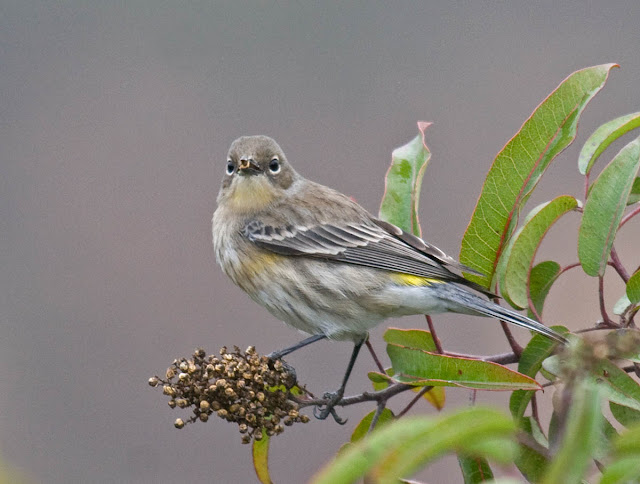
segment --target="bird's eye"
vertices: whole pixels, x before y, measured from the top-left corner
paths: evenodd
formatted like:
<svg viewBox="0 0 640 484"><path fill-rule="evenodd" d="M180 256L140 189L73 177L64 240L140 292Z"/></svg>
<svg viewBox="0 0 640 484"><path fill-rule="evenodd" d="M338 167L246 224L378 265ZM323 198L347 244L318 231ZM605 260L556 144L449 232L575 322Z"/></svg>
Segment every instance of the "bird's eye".
<svg viewBox="0 0 640 484"><path fill-rule="evenodd" d="M281 168L281 166L279 162L279 160L274 158L274 159L271 160L268 166L270 171L275 174L279 172Z"/></svg>
<svg viewBox="0 0 640 484"><path fill-rule="evenodd" d="M235 164L230 160L227 162L226 173L229 175L233 174L235 170Z"/></svg>

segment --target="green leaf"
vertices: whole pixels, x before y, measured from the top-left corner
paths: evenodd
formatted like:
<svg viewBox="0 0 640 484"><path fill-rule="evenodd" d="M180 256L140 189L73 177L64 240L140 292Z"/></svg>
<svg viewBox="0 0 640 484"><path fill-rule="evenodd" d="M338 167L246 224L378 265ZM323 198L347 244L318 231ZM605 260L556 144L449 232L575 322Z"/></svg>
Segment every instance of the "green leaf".
<svg viewBox="0 0 640 484"><path fill-rule="evenodd" d="M612 414L617 421L626 427L629 427L636 424L640 424L640 411L632 409L627 406L621 405L614 402L609 402L610 409Z"/></svg>
<svg viewBox="0 0 640 484"><path fill-rule="evenodd" d="M640 385L624 371L608 360L600 360L596 371L595 372L604 394L609 401L640 411Z"/></svg>
<svg viewBox="0 0 640 484"><path fill-rule="evenodd" d="M640 460L640 424L636 424L620 434L616 441L614 443L615 450L618 455L636 455Z"/></svg>
<svg viewBox="0 0 640 484"><path fill-rule="evenodd" d="M464 479L464 484L474 484L488 481L488 480L493 478L493 473L486 459L480 457L458 456L458 460Z"/></svg>
<svg viewBox="0 0 640 484"><path fill-rule="evenodd" d="M637 270L630 278L626 285L626 294L630 302L634 304L640 302L640 270Z"/></svg>
<svg viewBox="0 0 640 484"><path fill-rule="evenodd" d="M612 143L617 139L626 133L640 126L640 112L630 114L617 118L602 125L591 135L585 143L579 156L578 166L580 173L584 175L589 173L593 165L602 152Z"/></svg>
<svg viewBox="0 0 640 484"><path fill-rule="evenodd" d="M354 443L365 437L369 431L370 426L376 411L374 410L365 416L359 423L354 430L351 436L351 442ZM394 420L395 417L392 411L387 408L384 408L379 417L376 426L374 430L377 431L386 424Z"/></svg>
<svg viewBox="0 0 640 484"><path fill-rule="evenodd" d="M526 376L534 377L542 367L543 361L547 359L552 353L557 344L553 341L542 335L536 334L532 338L523 351L518 366L518 371ZM516 421L522 418L530 400L534 393L533 391L515 390L510 399L510 409L513 416ZM568 333L568 329L563 326L553 326L552 329L562 334Z"/></svg>
<svg viewBox="0 0 640 484"><path fill-rule="evenodd" d="M418 205L422 179L431 155L425 141L425 131L431 123L419 122L418 127L421 134L405 145L394 150L392 154L392 161L386 175L385 192L380 206L379 217L383 220L393 224L414 235L421 236L421 230L418 217Z"/></svg>
<svg viewBox="0 0 640 484"><path fill-rule="evenodd" d="M521 444L519 447L519 452L515 460L515 464L529 482L539 482L547 469L548 461L546 457L535 450ZM530 435L544 447L548 447L548 443L544 437L541 430L536 421L529 417L522 419L521 428Z"/></svg>
<svg viewBox="0 0 640 484"><path fill-rule="evenodd" d="M614 63L587 68L573 73L558 86L536 109L516 134L496 157L484 183L482 191L462 242L460 260L464 264L486 275L468 277L488 289L494 276L499 258L506 245L519 211L551 161L574 140L580 115L586 105L603 86Z"/></svg>
<svg viewBox="0 0 640 484"><path fill-rule="evenodd" d="M387 350L395 373L394 380L418 386L432 385L437 386L454 386L468 388L491 390L513 390L517 389L536 390L541 388L535 380L496 363L464 358L435 354L394 344L387 344Z"/></svg>
<svg viewBox="0 0 640 484"><path fill-rule="evenodd" d="M524 308L528 306L528 280L536 252L543 238L552 225L564 214L575 209L578 205L578 201L573 197L565 195L557 198L538 207L533 216L528 219L513 237L506 265L501 292L515 307Z"/></svg>
<svg viewBox="0 0 640 484"><path fill-rule="evenodd" d="M436 345L430 332L429 331L413 329L409 330L394 328L390 328L384 332L383 338L385 342L410 348L433 352L437 351Z"/></svg>
<svg viewBox="0 0 640 484"><path fill-rule="evenodd" d="M630 484L637 483L640 479L640 458L637 456L632 456L630 457L624 457L609 464L604 470L599 484Z"/></svg>
<svg viewBox="0 0 640 484"><path fill-rule="evenodd" d="M467 453L471 449L477 452L479 442L493 441L492 445L485 448L492 453L491 458L503 463L509 463L514 456L515 446L511 440L514 430L514 425L510 418L495 410L481 407L464 408L452 414L444 414L437 417L406 417L388 424L355 444L322 469L310 482L318 484L354 483L366 474L370 475L373 482L394 482L398 479L406 477L438 457L449 452Z"/></svg>
<svg viewBox="0 0 640 484"><path fill-rule="evenodd" d="M604 274L605 270L618 227L623 215L633 182L640 166L640 137L625 146L605 168L594 183L585 204L578 240L578 251L579 259L585 273L591 276L600 276Z"/></svg>
<svg viewBox="0 0 640 484"><path fill-rule="evenodd" d="M639 200L640 202L640 177L636 177L636 178L633 183L631 191L629 197L627 201L627 205L633 204L638 202Z"/></svg>
<svg viewBox="0 0 640 484"><path fill-rule="evenodd" d="M270 438L263 428L262 435L262 440L253 440L253 447L252 451L253 457L253 463L256 474L259 480L263 484L273 484L269 473L268 462L269 442Z"/></svg>
<svg viewBox="0 0 640 484"><path fill-rule="evenodd" d="M535 309L538 315L542 316L544 303L551 287L561 272L561 267L556 261L544 261L534 266L531 270L529 277L529 292ZM535 316L529 307L528 315L531 319Z"/></svg>
<svg viewBox="0 0 640 484"><path fill-rule="evenodd" d="M588 467L599 437L601 426L602 414L600 410L600 399L597 386L586 380L576 382L572 394L572 404L568 410L566 425L561 444L545 475L544 484L579 484Z"/></svg>

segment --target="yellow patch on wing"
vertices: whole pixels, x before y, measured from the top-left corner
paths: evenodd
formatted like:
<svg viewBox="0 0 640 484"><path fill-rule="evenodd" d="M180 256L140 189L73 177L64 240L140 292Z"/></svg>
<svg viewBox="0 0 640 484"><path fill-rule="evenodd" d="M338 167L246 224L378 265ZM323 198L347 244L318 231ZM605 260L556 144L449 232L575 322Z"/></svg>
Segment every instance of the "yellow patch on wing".
<svg viewBox="0 0 640 484"><path fill-rule="evenodd" d="M434 284L442 283L444 282L438 279L430 278L403 273L393 273L391 277L396 283L404 285L417 286L428 286Z"/></svg>

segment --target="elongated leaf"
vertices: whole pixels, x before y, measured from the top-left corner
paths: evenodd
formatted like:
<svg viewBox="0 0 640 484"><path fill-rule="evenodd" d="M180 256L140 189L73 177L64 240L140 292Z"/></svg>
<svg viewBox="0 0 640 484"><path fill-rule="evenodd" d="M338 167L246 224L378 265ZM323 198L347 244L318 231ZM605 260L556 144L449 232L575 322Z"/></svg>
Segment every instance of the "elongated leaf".
<svg viewBox="0 0 640 484"><path fill-rule="evenodd" d="M630 302L634 304L640 302L640 269L632 275L627 283L626 288L626 294Z"/></svg>
<svg viewBox="0 0 640 484"><path fill-rule="evenodd" d="M506 245L522 203L526 200L551 161L574 140L580 115L586 105L603 86L614 63L583 69L572 74L559 85L536 109L530 117L496 157L488 174L472 217L463 239L460 255L461 262L486 275L468 277L486 288L490 286L500 256Z"/></svg>
<svg viewBox="0 0 640 484"><path fill-rule="evenodd" d="M624 457L613 462L604 469L600 484L626 484L637 483L640 479L640 457L635 455L628 457Z"/></svg>
<svg viewBox="0 0 640 484"><path fill-rule="evenodd" d="M492 458L504 463L509 462L513 457L515 448L510 439L514 431L514 425L510 418L495 410L481 407L465 408L453 414L442 415L437 418L421 417L407 417L393 422L366 437L355 444L322 469L310 482L317 484L353 483L368 473L375 482L394 482L400 478L407 477L416 470L445 453L459 451L465 453L469 447L477 447L478 442L489 440L495 441L502 439L499 447L495 445L491 446Z"/></svg>
<svg viewBox="0 0 640 484"><path fill-rule="evenodd" d="M627 205L633 204L638 202L639 200L640 202L640 177L636 177L636 178L633 183L631 191L629 197L627 201Z"/></svg>
<svg viewBox="0 0 640 484"><path fill-rule="evenodd" d="M410 348L433 352L437 350L435 343L431 334L429 331L412 329L408 330L395 328L390 328L384 332L383 338L386 343L390 343Z"/></svg>
<svg viewBox="0 0 640 484"><path fill-rule="evenodd" d="M548 460L545 456L533 449L524 445L520 445L518 454L515 460L516 465L529 482L539 482L547 468L548 464ZM537 441L544 447L548 447L548 443L544 437L541 430L536 421L529 417L522 419L521 428ZM540 438L544 442L539 442Z"/></svg>
<svg viewBox="0 0 640 484"><path fill-rule="evenodd" d="M628 427L636 424L640 424L640 411L612 402L609 403L611 412L617 421L626 427Z"/></svg>
<svg viewBox="0 0 640 484"><path fill-rule="evenodd" d="M620 434L614 444L617 455L636 455L640 460L640 424L636 424Z"/></svg>
<svg viewBox="0 0 640 484"><path fill-rule="evenodd" d="M560 274L561 268L557 262L553 261L544 261L534 266L531 270L529 278L529 291L533 305L538 315L542 317L544 303L552 285ZM532 318L535 316L529 307L528 312L528 316Z"/></svg>
<svg viewBox="0 0 640 484"><path fill-rule="evenodd" d="M597 374L602 387L602 391L606 398L615 403L640 411L640 385L624 371L608 360L602 360L598 362Z"/></svg>
<svg viewBox="0 0 640 484"><path fill-rule="evenodd" d="M258 441L254 439L252 452L253 456L253 463L256 474L259 480L263 484L273 484L269 473L268 462L269 442L270 438L263 429L262 435L262 439Z"/></svg>
<svg viewBox="0 0 640 484"><path fill-rule="evenodd" d="M541 335L535 334L532 338L523 351L518 366L518 371L526 376L534 377L540 370L544 361L552 354L553 350L556 346L556 343ZM513 416L516 421L521 420L534 393L533 391L518 390L513 392L510 401L510 409ZM568 333L568 328L561 326L554 326L551 328L563 335Z"/></svg>
<svg viewBox="0 0 640 484"><path fill-rule="evenodd" d="M418 386L432 385L437 386L454 386L468 388L491 390L514 390L518 389L535 390L541 389L539 384L533 379L498 364L484 361L441 355L388 343L387 350L395 373L394 380Z"/></svg>
<svg viewBox="0 0 640 484"><path fill-rule="evenodd" d="M414 235L421 236L421 230L418 217L418 205L422 179L431 155L425 141L425 131L431 123L419 122L418 127L421 134L405 145L394 150L392 154L392 161L386 175L385 189L379 213L381 219L393 224Z"/></svg>
<svg viewBox="0 0 640 484"><path fill-rule="evenodd" d="M602 172L593 185L585 205L582 221L579 231L578 246L579 259L585 273L591 276L600 276L604 274L618 226L622 218L629 194L640 165L640 138L637 138L623 148Z"/></svg>
<svg viewBox="0 0 640 484"><path fill-rule="evenodd" d="M458 456L458 460L464 479L464 484L475 484L488 481L488 480L493 479L493 473L486 459L480 457Z"/></svg>
<svg viewBox="0 0 640 484"><path fill-rule="evenodd" d="M587 380L578 382L574 387L572 403L568 411L566 426L560 448L550 464L543 483L548 484L579 484L588 467L589 463L594 452L601 427L602 414L600 410L600 399L597 387Z"/></svg>
<svg viewBox="0 0 640 484"><path fill-rule="evenodd" d="M383 337L386 343L392 343L411 348L419 349L431 352L436 352L437 348L430 332L423 330L408 330L393 328L389 328L385 333ZM446 399L446 392L444 386L433 386L435 387L423 394L423 398L433 405L436 409L441 410L444 406ZM393 369L386 374L393 376ZM419 392L420 388L414 388L413 392Z"/></svg>
<svg viewBox="0 0 640 484"><path fill-rule="evenodd" d="M528 306L528 284L529 274L533 265L534 257L543 238L552 225L564 214L578 207L578 201L573 197L565 195L558 197L542 206L520 229L514 237L509 253L504 276L504 284L501 288L502 295L506 297L518 308L524 308Z"/></svg>
<svg viewBox="0 0 640 484"><path fill-rule="evenodd" d="M585 143L579 156L578 165L580 173L584 175L589 173L593 165L602 152L612 143L617 139L626 133L640 126L640 111L620 117L606 123L599 127L588 139Z"/></svg>
<svg viewBox="0 0 640 484"><path fill-rule="evenodd" d="M374 410L365 416L359 423L354 430L351 436L351 442L354 443L364 438L367 434L376 411ZM388 423L394 420L395 416L391 410L387 408L384 408L379 417L375 429L376 431Z"/></svg>

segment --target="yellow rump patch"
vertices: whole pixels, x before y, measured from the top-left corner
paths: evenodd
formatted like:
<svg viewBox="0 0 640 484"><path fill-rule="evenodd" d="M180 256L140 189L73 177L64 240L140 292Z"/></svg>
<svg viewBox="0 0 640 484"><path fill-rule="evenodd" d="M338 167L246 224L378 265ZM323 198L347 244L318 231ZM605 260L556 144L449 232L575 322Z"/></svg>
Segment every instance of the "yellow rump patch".
<svg viewBox="0 0 640 484"><path fill-rule="evenodd" d="M392 279L396 282L403 285L418 286L428 286L434 284L443 283L444 281L432 278L428 278L404 273L392 273Z"/></svg>

